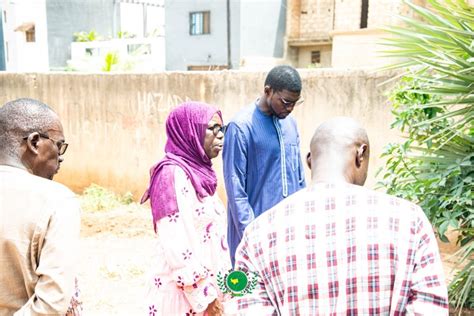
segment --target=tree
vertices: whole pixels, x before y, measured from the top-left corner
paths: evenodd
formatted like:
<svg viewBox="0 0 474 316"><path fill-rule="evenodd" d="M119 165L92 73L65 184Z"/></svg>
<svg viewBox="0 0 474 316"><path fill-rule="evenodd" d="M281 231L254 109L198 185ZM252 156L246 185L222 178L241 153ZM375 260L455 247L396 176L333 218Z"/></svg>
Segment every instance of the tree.
<svg viewBox="0 0 474 316"><path fill-rule="evenodd" d="M421 205L442 241L448 241L445 234L449 226L459 231L458 241L461 248L458 254L460 259L460 271L449 286L451 304L460 307L474 307L474 119L474 9L463 0L428 0L430 10L407 2L408 6L420 16L421 20L401 16L404 26L395 26L385 29L394 36L386 39L384 44L390 47L386 52L387 56L396 57L398 61L388 68L403 68L407 70L400 84L394 91L391 98L394 106L395 121L391 126L398 128L407 135L407 140L401 144L390 144L383 155L388 158L383 174L383 183L390 193L409 199Z"/></svg>

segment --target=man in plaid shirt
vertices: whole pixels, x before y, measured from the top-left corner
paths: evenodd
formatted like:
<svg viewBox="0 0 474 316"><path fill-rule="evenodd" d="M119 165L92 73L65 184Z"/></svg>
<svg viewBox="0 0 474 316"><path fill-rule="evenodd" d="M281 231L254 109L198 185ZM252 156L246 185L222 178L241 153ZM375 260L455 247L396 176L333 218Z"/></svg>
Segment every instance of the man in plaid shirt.
<svg viewBox="0 0 474 316"><path fill-rule="evenodd" d="M321 125L316 131L311 142L312 185L294 194L265 213L248 226L236 254L236 269L256 273L258 282L252 293L233 299L239 314L256 315L280 314L287 315L401 315L409 314L428 315L448 315L448 299L444 276L436 240L429 222L420 207L408 201L362 187L367 177L369 154L369 142L365 130L353 120L348 118L335 118Z"/></svg>

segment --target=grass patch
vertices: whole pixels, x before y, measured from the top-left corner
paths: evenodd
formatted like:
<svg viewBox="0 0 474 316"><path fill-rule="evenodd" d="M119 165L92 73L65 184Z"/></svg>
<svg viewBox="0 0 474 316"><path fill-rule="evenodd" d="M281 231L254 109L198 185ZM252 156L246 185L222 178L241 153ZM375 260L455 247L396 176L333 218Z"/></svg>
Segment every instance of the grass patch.
<svg viewBox="0 0 474 316"><path fill-rule="evenodd" d="M85 189L80 197L81 206L83 210L88 211L99 211L110 210L119 207L123 205L128 205L134 202L132 193L128 192L123 195L117 194L110 190L100 186L96 184L92 184Z"/></svg>

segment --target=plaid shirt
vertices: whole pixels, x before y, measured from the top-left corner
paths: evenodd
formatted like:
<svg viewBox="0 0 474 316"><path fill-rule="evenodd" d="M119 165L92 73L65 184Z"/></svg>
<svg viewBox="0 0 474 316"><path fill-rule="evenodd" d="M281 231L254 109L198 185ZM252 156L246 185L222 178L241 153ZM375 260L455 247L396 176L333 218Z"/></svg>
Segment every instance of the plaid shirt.
<svg viewBox="0 0 474 316"><path fill-rule="evenodd" d="M251 293L235 299L233 303L239 314L258 315L276 314L291 315L401 315L409 314L430 315L448 315L448 300L443 271L436 240L430 224L421 208L407 201L351 184L317 184L313 188L299 191L265 213L248 226L236 255L236 269L255 272L258 277L257 287Z"/></svg>

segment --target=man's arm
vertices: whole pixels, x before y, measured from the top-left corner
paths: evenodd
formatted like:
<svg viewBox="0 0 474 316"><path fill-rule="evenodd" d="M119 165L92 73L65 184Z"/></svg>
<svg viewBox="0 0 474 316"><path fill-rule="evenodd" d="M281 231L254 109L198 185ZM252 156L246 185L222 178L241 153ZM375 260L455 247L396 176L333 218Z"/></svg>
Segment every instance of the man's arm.
<svg viewBox="0 0 474 316"><path fill-rule="evenodd" d="M433 232L431 225L420 208L420 217L417 222L416 227L419 242L415 251L415 258L411 285L410 292L411 290L410 298L407 305L407 311L408 315L448 315L448 298L447 291L442 264L436 239Z"/></svg>
<svg viewBox="0 0 474 316"><path fill-rule="evenodd" d="M13 315L61 314L65 314L71 301L75 285L76 268L79 258L80 207L77 200L71 193L70 197L61 200L60 205L49 219L49 223L42 248L40 253L39 264L35 272L39 278L34 290L34 294L22 308Z"/></svg>
<svg viewBox="0 0 474 316"><path fill-rule="evenodd" d="M252 278L256 278L256 287L249 293L233 299L232 306L236 314L241 315L275 315L277 310L272 301L273 293L268 293L265 286L263 273L262 269L259 265L253 251L255 248L253 244L257 238L254 234L250 239L246 231L236 253L236 269L247 273L250 282L252 282Z"/></svg>
<svg viewBox="0 0 474 316"><path fill-rule="evenodd" d="M248 147L247 141L244 134L235 123L230 123L226 132L224 141L223 160L223 165L225 184L228 201L228 211L232 217L235 227L239 234L239 241L234 241L235 245L231 245L231 252L234 251L238 243L242 237L244 231L247 226L254 218L254 213L252 208L249 203L246 188L247 175ZM232 258L235 253L231 253Z"/></svg>

